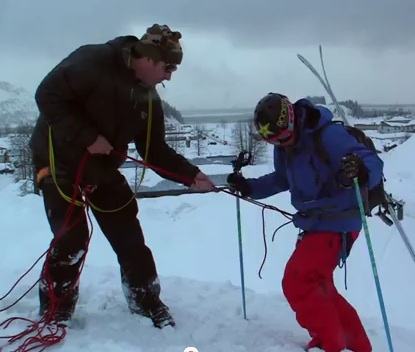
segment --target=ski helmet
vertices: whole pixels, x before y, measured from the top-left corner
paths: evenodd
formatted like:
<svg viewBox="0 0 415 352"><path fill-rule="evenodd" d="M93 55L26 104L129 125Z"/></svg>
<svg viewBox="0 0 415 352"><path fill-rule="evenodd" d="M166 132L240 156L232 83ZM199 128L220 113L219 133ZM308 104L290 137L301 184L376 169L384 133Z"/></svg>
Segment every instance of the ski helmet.
<svg viewBox="0 0 415 352"><path fill-rule="evenodd" d="M276 93L269 93L261 99L257 104L254 113L254 124L256 129L259 134L266 142L283 146L291 142L294 133L294 112L292 104L286 96Z"/></svg>

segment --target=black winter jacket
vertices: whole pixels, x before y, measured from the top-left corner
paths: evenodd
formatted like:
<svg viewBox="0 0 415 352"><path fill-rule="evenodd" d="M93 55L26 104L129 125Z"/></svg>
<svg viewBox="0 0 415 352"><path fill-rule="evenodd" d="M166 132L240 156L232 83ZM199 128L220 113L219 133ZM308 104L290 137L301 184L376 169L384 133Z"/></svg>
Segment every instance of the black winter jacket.
<svg viewBox="0 0 415 352"><path fill-rule="evenodd" d="M103 44L91 44L80 47L61 62L43 79L36 92L35 97L40 113L30 143L36 170L49 165L48 130L50 125L52 132L56 172L74 178L87 147L93 143L99 134L105 137L117 152L110 155L90 155L84 170L82 180L84 184L98 185L111 182L125 158L120 158L120 154L127 153L128 143L134 141L138 152L143 159L145 155L149 107L149 89L140 84L135 77L134 73L127 65L126 60L130 46L139 39L133 36L122 36ZM152 123L148 163L170 173L181 175L176 179L172 176L158 172L160 176L189 186L183 178L192 180L200 170L168 146L165 140L164 114L160 98L156 90L152 88Z"/></svg>

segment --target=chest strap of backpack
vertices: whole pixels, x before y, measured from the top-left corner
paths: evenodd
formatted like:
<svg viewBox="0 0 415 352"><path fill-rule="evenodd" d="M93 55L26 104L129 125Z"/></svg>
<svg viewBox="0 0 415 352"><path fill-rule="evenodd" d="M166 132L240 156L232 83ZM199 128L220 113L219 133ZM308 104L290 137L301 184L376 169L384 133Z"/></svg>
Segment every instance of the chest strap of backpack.
<svg viewBox="0 0 415 352"><path fill-rule="evenodd" d="M304 212L299 212L299 216L306 218L312 218L322 220L333 220L349 218L353 217L360 216L360 213L358 208L354 209L344 210L337 212L324 212L323 210L319 209L311 210Z"/></svg>

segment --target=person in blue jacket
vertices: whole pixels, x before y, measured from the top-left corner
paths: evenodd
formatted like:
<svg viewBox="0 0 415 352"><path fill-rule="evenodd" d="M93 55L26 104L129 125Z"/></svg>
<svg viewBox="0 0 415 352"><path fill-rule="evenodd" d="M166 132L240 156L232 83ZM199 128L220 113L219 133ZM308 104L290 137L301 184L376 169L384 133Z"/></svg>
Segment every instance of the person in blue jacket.
<svg viewBox="0 0 415 352"><path fill-rule="evenodd" d="M317 106L307 99L301 99L292 104L286 96L275 93L269 93L260 100L255 108L254 119L255 128L263 140L274 145L274 171L257 178L244 178L240 173L234 172L228 176L227 181L231 188L240 192L242 196L257 199L266 198L281 192L290 191L292 204L297 211L293 218L293 224L302 231L295 249L286 266L282 283L283 292L296 316L299 325L308 330L311 337L308 348L318 347L327 352L340 352L347 348L356 352L372 352L372 347L364 328L356 311L336 289L333 278L333 273L338 264L343 249L344 241L347 241L347 256L362 227L353 179L357 176L360 187L370 189L381 182L383 173L383 163L376 153L359 142L340 124L331 123L334 115L324 106ZM330 163L326 163L316 154L314 134L321 128L320 145L325 149Z"/></svg>

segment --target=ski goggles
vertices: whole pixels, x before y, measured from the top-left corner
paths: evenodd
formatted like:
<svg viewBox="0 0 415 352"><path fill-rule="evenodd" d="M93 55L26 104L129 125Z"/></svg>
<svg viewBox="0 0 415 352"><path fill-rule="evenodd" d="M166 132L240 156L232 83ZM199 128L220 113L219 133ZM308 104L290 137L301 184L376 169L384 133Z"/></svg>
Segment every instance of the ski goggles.
<svg viewBox="0 0 415 352"><path fill-rule="evenodd" d="M287 129L282 131L281 132L274 136L265 140L268 143L275 145L280 145L282 146L290 142L292 137L293 137L294 132L290 130Z"/></svg>
<svg viewBox="0 0 415 352"><path fill-rule="evenodd" d="M265 139L266 142L271 144L284 146L290 143L294 134L294 121L295 117L293 107L291 103L290 103L287 98L288 108L288 125L286 129L269 138Z"/></svg>

